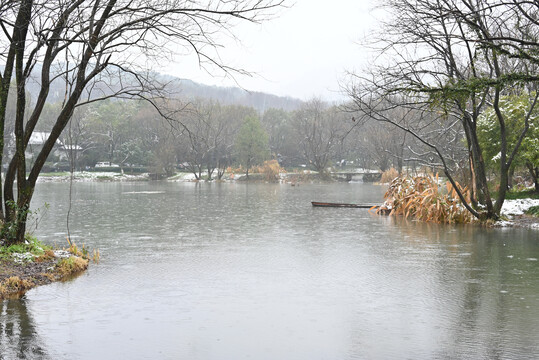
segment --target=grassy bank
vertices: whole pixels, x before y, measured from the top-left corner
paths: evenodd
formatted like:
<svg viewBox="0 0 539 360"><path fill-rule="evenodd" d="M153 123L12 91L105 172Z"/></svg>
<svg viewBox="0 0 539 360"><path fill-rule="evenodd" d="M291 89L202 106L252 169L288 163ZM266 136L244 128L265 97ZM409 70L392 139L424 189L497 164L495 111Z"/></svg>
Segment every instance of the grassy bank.
<svg viewBox="0 0 539 360"><path fill-rule="evenodd" d="M22 296L26 291L36 286L48 284L52 282L65 280L87 269L90 258L88 251L84 247L80 249L74 244L65 249L54 249L43 244L33 237L27 237L26 243L8 246L0 245L0 299ZM99 253L95 251L94 256L94 261L98 261Z"/></svg>

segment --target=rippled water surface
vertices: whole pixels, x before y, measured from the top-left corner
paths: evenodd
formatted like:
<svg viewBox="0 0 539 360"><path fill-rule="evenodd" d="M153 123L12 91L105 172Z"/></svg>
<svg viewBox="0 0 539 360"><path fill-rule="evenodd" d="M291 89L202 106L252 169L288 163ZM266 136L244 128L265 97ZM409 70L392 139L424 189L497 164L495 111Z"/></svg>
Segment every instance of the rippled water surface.
<svg viewBox="0 0 539 360"><path fill-rule="evenodd" d="M537 231L432 225L375 216L362 209L311 208L310 201L379 202L385 189L381 187L361 184L308 185L156 183L76 183L74 188L70 226L73 240L101 251L101 262L73 281L48 285L29 291L23 299L0 302L0 359L26 358L47 359L290 359L294 360L343 359L539 359L539 236ZM33 208L51 204L35 234L49 243L65 244L68 186L64 183L43 183L38 186Z"/></svg>

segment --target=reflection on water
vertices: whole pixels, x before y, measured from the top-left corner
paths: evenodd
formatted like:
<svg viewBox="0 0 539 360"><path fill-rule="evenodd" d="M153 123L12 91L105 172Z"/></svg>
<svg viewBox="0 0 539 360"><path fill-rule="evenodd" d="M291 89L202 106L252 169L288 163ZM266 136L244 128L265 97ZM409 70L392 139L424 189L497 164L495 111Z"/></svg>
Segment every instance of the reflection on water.
<svg viewBox="0 0 539 360"><path fill-rule="evenodd" d="M0 349L0 359L47 359L48 356L38 335L31 317L27 310L26 299L23 298L18 300L5 300L0 302L0 344L2 345Z"/></svg>
<svg viewBox="0 0 539 360"><path fill-rule="evenodd" d="M155 183L76 183L71 230L76 240L101 251L101 263L71 283L58 283L29 291L19 307L25 311L3 318L0 353L18 354L19 336L4 330L9 319L33 319L17 322L33 341L25 344L40 344L51 358L68 359L372 359L412 358L417 359L534 359L539 357L537 338L539 323L539 244L537 232L520 229L482 229L470 226L442 226L373 215L362 209L312 209L310 201L378 202L385 189L371 185L355 184L285 186L266 184L173 184ZM36 235L52 243L65 239L66 184L39 184L35 208L48 201L51 208Z"/></svg>

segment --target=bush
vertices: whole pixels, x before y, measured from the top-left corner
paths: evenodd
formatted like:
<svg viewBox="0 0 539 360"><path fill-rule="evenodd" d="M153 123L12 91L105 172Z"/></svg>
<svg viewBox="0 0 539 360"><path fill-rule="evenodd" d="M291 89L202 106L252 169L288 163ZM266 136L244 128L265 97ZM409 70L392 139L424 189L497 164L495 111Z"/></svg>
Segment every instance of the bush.
<svg viewBox="0 0 539 360"><path fill-rule="evenodd" d="M380 182L385 184L387 183L391 183L394 179L398 177L399 175L398 171L392 167L392 168L389 169L383 172L381 178Z"/></svg>
<svg viewBox="0 0 539 360"><path fill-rule="evenodd" d="M445 189L439 186L439 181L438 176L419 176L415 177L401 176L394 179L391 183L388 190L385 195L386 200L383 206L376 211L379 213L389 211L390 214L403 215L407 217L413 217L423 221L430 221L440 223L468 223L473 220L473 216L462 204L450 182L446 182ZM467 188L461 188L457 182L460 192L469 200L470 194Z"/></svg>
<svg viewBox="0 0 539 360"><path fill-rule="evenodd" d="M284 171L280 166L277 160L268 160L270 161L265 161L262 165L256 168L254 172L260 173L264 175L264 179L268 181L275 181L279 180L279 174Z"/></svg>
<svg viewBox="0 0 539 360"><path fill-rule="evenodd" d="M89 261L80 257L71 256L71 257L60 260L56 266L56 271L60 276L64 277L84 270L88 267Z"/></svg>

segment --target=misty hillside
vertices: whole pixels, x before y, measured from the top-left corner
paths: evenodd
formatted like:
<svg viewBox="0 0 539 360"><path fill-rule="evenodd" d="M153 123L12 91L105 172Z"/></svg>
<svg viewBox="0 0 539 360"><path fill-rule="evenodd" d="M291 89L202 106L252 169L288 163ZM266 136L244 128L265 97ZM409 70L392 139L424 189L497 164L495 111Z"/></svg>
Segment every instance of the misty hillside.
<svg viewBox="0 0 539 360"><path fill-rule="evenodd" d="M159 74L155 77L163 82L169 83L169 89L174 96L189 101L197 98L208 99L213 99L225 105L239 105L248 106L254 108L260 112L270 108L278 108L289 111L297 109L302 104L301 100L289 97L283 97L261 92L250 92L237 87L223 87L206 85L186 79L182 79L167 75ZM65 82L61 79L57 79L51 84L48 102L53 103L62 101L65 93ZM27 88L32 98L36 98L40 88L40 67L36 66ZM109 94L115 89L110 83L118 83L118 81L107 81L108 86L98 86L93 88L101 94Z"/></svg>
<svg viewBox="0 0 539 360"><path fill-rule="evenodd" d="M301 100L289 97L282 97L261 92L251 92L235 87L226 87L210 86L202 84L189 80L182 80L178 79L179 85L180 97L185 99L204 98L209 98L217 100L224 104L234 104L252 107L262 112L270 108L279 108L285 110L295 110L302 104Z"/></svg>

